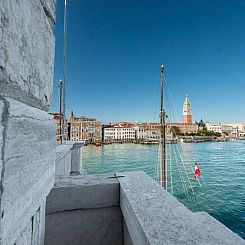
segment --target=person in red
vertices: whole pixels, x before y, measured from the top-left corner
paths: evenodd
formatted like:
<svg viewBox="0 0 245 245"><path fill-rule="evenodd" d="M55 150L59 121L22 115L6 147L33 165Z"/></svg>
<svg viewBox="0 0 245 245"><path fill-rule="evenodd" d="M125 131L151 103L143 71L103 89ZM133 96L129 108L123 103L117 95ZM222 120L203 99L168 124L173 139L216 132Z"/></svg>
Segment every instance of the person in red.
<svg viewBox="0 0 245 245"><path fill-rule="evenodd" d="M194 165L195 163L194 177L195 179L200 176L201 176L201 172L196 161L195 161Z"/></svg>

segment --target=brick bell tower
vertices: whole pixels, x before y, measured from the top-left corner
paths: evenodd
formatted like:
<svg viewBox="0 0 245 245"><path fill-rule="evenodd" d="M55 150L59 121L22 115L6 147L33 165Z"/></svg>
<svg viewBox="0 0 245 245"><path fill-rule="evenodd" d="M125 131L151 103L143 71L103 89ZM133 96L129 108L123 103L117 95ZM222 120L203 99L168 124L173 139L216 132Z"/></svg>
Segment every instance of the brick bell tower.
<svg viewBox="0 0 245 245"><path fill-rule="evenodd" d="M191 107L187 94L183 105L183 123L188 124L192 124L192 120Z"/></svg>

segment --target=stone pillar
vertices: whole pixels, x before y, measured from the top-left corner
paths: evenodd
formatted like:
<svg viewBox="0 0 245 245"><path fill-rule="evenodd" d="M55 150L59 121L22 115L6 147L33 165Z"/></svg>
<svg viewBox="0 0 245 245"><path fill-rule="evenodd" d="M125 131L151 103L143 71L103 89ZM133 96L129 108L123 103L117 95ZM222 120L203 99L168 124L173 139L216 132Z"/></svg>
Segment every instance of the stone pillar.
<svg viewBox="0 0 245 245"><path fill-rule="evenodd" d="M23 0L19 1L11 0L0 0L0 7L0 241L0 245L11 244L44 244L45 206L46 197L54 184L55 160L55 150L56 142L54 121L48 113L52 91L55 40L52 29L55 21L55 0Z"/></svg>
<svg viewBox="0 0 245 245"><path fill-rule="evenodd" d="M83 144L84 143L75 143L73 146L71 154L71 175L77 175L81 174L81 165L82 163L81 164L82 159L81 157L82 151L81 153L81 148Z"/></svg>

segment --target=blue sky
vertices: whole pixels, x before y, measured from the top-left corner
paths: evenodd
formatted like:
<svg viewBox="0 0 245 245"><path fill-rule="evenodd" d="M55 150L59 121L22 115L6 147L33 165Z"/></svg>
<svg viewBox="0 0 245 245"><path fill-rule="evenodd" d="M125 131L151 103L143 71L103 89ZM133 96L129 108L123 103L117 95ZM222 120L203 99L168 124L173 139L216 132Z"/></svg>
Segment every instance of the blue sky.
<svg viewBox="0 0 245 245"><path fill-rule="evenodd" d="M167 83L172 95L177 121L181 120L183 102L186 94L188 94L192 107L194 121L202 118L206 121L219 122L226 122L245 121L245 0L239 0L136 0L93 0L89 1L75 0L67 0L68 29L67 84L67 115L72 109L76 115L84 115L97 118L104 122L117 121L158 121L160 65L164 64ZM63 18L64 0L57 0L57 20L55 28L56 46L54 89L50 111L58 111L58 81L62 76Z"/></svg>

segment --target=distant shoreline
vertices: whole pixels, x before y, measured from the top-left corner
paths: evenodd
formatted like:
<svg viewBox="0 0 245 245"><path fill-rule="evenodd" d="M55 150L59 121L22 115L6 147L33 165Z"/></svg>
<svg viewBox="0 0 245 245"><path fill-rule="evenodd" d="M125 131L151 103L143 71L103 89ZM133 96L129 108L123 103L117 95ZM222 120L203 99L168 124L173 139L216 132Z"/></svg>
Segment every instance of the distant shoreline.
<svg viewBox="0 0 245 245"><path fill-rule="evenodd" d="M193 143L212 142L223 142L239 140L245 140L245 138L237 138L221 137L217 137L189 136L182 136L171 140L167 140L167 144L186 143ZM159 142L155 140L143 140L139 141L135 140L112 140L110 141L100 142L100 145L96 145L95 143L89 143L84 145L94 145L99 146L103 145L116 144L123 144L127 143L138 144L150 145L159 144Z"/></svg>

